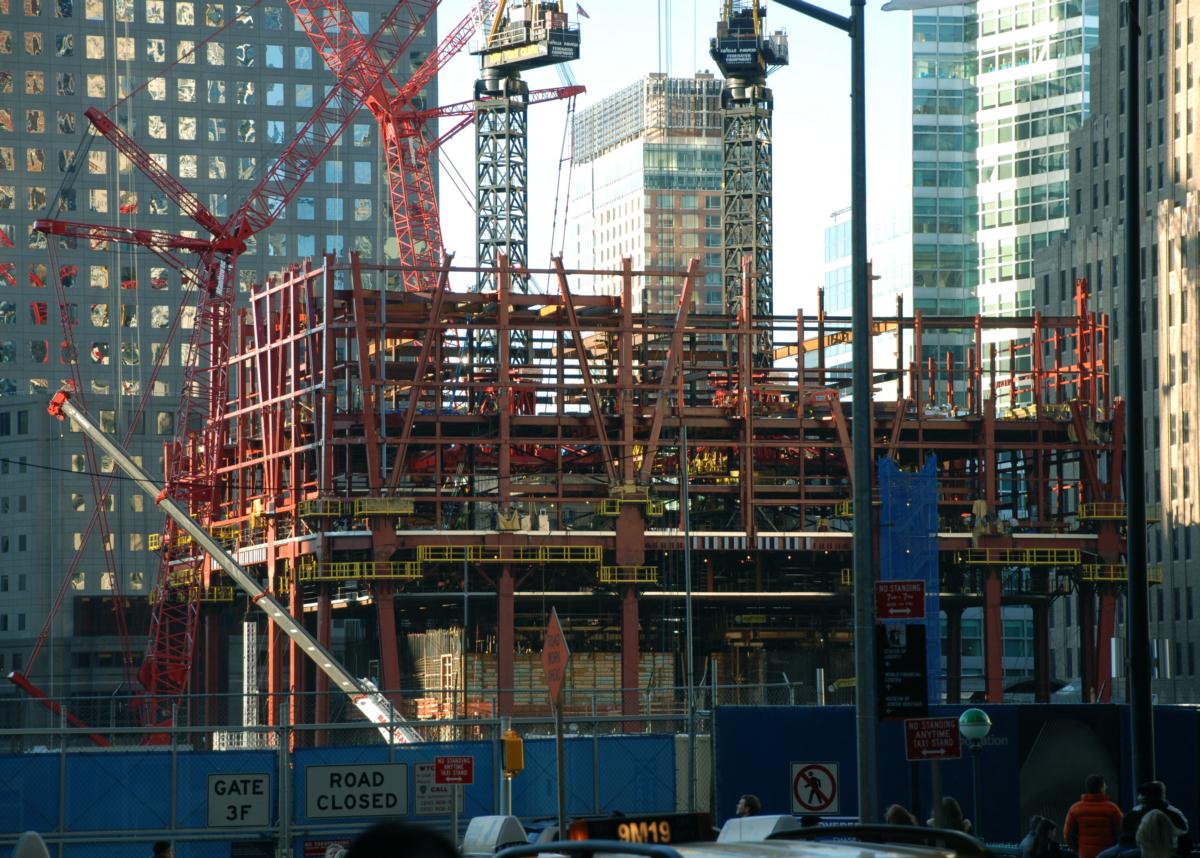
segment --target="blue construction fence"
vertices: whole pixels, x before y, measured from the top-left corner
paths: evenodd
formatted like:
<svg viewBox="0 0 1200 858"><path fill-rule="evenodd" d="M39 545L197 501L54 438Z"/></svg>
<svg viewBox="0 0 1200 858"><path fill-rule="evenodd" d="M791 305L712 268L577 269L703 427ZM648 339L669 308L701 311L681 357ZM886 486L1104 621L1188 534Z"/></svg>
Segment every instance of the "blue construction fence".
<svg viewBox="0 0 1200 858"><path fill-rule="evenodd" d="M973 795L973 752L964 747L960 758L938 762L907 762L903 722L881 722L876 736L882 809L894 802L917 811L922 820L931 816L932 766L941 766L942 794L956 797L968 817L976 816L985 840L998 843L1019 841L1033 813L1043 815L1062 825L1068 808L1082 794L1084 778L1093 772L1105 776L1110 797L1126 811L1135 803L1128 707L1117 705L1023 705L983 705L993 724L974 761L980 768L978 803ZM740 795L751 792L761 798L764 813L805 813L849 817L858 815L856 709L848 706L806 707L718 707L714 714L715 815L722 821L732 815ZM1168 799L1186 814L1193 826L1200 823L1200 708L1181 706L1155 706L1156 777L1166 783ZM968 706L931 706L929 716L958 716Z"/></svg>
<svg viewBox="0 0 1200 858"><path fill-rule="evenodd" d="M177 858L274 858L280 838L287 837L297 858L320 858L329 844L348 841L356 832L385 817L422 821L448 829L453 793L432 783L435 757L470 756L473 762L473 783L461 789L460 819L500 812L502 783L497 744L489 740L413 745L300 748L285 757L282 785L279 751L91 750L0 755L0 858L8 858L18 833L35 829L51 843L51 855L63 858L149 858L154 840L173 840ZM676 809L676 738L671 735L569 736L564 741L568 813L574 815L608 814L617 811L668 811ZM556 816L556 752L553 738L525 741L525 768L512 784L513 813L524 818ZM280 788L285 789L286 819L281 819Z"/></svg>

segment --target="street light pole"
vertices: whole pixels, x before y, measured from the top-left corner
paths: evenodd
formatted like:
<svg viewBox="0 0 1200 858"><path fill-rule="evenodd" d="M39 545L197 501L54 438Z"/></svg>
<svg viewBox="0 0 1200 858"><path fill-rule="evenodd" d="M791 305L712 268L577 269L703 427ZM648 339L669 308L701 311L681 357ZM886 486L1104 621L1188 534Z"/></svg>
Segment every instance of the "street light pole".
<svg viewBox="0 0 1200 858"><path fill-rule="evenodd" d="M869 312L870 300L867 260L866 185L865 34L865 0L851 0L851 13L848 18L801 0L775 0L779 4L846 32L851 37L851 181L852 329L852 419L853 571L857 756L859 818L862 823L880 822L877 764L877 736L878 706L875 672L874 606L873 595L875 574L871 528L872 446L873 419L870 362L871 341Z"/></svg>
<svg viewBox="0 0 1200 858"><path fill-rule="evenodd" d="M1127 62L1125 150L1126 165L1123 174L1126 184L1124 223L1125 241L1123 265L1125 294L1123 304L1126 349L1124 368L1127 449L1124 482L1127 515L1126 552L1128 575L1127 610L1127 639L1132 766L1134 784L1155 780L1154 735L1149 634L1149 611L1146 539L1144 402L1142 360L1141 227L1144 203L1140 180L1141 152L1139 90L1142 85L1142 66L1139 53L1141 19L1138 0L1127 0L1125 5Z"/></svg>
<svg viewBox="0 0 1200 858"><path fill-rule="evenodd" d="M973 833L979 839L983 838L980 808L980 767L979 758L981 753L983 740L991 730L991 720L984 711L977 708L966 709L960 716L959 721L960 734L966 739L971 750L972 764L972 785L973 799L972 803Z"/></svg>

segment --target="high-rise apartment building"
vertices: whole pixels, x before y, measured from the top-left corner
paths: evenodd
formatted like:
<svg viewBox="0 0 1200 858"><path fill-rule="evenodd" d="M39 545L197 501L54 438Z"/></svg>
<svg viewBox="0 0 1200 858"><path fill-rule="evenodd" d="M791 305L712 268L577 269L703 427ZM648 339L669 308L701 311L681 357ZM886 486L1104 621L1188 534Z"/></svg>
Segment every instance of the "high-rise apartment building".
<svg viewBox="0 0 1200 858"><path fill-rule="evenodd" d="M695 307L701 312L722 312L724 305L721 282L721 236L722 129L720 96L724 82L707 73L700 73L688 80L655 73L606 97L578 114L573 127L573 161L566 254L570 268L616 270L627 256L635 269L684 270L692 257L702 262L703 280L695 292ZM678 304L677 279L650 277L634 300L635 311L671 311ZM601 290L610 286L599 277L593 286Z"/></svg>
<svg viewBox="0 0 1200 858"><path fill-rule="evenodd" d="M196 227L102 138L90 134L86 108L102 109L221 220L233 213L332 85L333 78L284 3L241 4L195 0L0 0L0 470L0 509L12 529L0 542L0 674L23 667L95 508L79 433L46 417L45 403L77 361L87 407L104 429L118 436L133 424L132 450L157 475L165 442L172 437L196 295L155 254L133 247L46 236L32 230L38 217L193 235ZM120 645L109 595L126 595L125 618L137 652L147 629L147 602L158 568L148 537L162 528L162 515L119 478L107 507L116 572L107 570L95 536L71 578L34 679L53 694L112 693L122 680ZM368 259L386 257L392 229L375 125L366 112L351 125L281 218L239 258L240 289L304 257L358 252ZM394 76L402 80L434 48L436 37L431 24L396 65ZM372 0L356 7L355 22L366 33L379 24L393 4ZM182 305L181 334L170 347L157 380L149 375Z"/></svg>
<svg viewBox="0 0 1200 858"><path fill-rule="evenodd" d="M1200 51L1196 33L1200 6L1195 0L1147 0L1141 4L1141 65L1130 73L1125 46L1128 34L1120 6L1104 3L1101 14L1101 40L1093 59L1091 118L1069 138L1070 231L1037 259L1038 304L1044 313L1074 312L1075 281L1086 280L1091 310L1110 316L1112 392L1124 395L1125 352L1130 335L1142 337L1146 498L1152 512L1147 548L1152 580L1150 611L1155 693L1160 702L1196 702L1200 697L1196 649L1200 634L1196 611L1197 565L1199 561L1200 463L1193 434L1200 428L1196 297L1200 192L1196 171L1200 142L1196 121ZM1142 294L1140 330L1126 330L1123 320L1125 182L1131 168L1126 137L1126 86L1138 86L1140 131L1136 151L1140 157L1142 248L1139 262ZM1066 676L1077 676L1080 646L1077 597L1062 606L1052 635ZM1120 599L1116 615L1118 641L1124 641L1124 604ZM1119 652L1114 690L1124 692Z"/></svg>

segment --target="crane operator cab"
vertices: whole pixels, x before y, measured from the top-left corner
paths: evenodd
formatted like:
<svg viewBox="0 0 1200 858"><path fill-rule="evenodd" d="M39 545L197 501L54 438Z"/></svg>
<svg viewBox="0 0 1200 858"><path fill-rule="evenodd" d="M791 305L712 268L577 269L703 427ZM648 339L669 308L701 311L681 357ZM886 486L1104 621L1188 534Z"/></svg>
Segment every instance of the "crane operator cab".
<svg viewBox="0 0 1200 858"><path fill-rule="evenodd" d="M480 55L483 69L503 69L509 72L518 71L575 60L580 56L580 34L578 25L570 22L563 2L541 2L537 0L509 0L499 3L494 14L481 19L479 38L472 42L470 53Z"/></svg>
<svg viewBox="0 0 1200 858"><path fill-rule="evenodd" d="M569 826L566 841L517 845L497 851L496 858L532 858L543 854L583 858L598 856L637 856L641 858L992 858L992 853L978 840L960 832L939 829L884 825L834 825L802 826L794 816L770 815L730 819L717 834L707 813L672 813L574 820Z"/></svg>

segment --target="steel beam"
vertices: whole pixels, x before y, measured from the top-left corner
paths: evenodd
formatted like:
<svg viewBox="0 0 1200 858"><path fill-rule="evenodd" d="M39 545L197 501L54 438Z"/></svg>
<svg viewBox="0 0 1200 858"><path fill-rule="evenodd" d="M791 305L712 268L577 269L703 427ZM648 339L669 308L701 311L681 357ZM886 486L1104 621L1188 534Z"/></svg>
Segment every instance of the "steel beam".
<svg viewBox="0 0 1200 858"><path fill-rule="evenodd" d="M621 654L622 715L640 715L639 687L640 647L638 594L635 585L627 585L622 598ZM636 731L637 727L635 722L626 722L627 731Z"/></svg>

